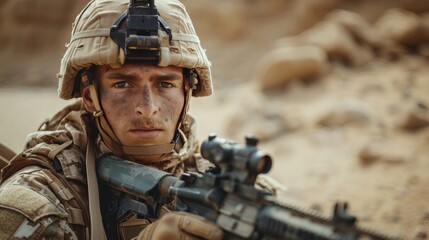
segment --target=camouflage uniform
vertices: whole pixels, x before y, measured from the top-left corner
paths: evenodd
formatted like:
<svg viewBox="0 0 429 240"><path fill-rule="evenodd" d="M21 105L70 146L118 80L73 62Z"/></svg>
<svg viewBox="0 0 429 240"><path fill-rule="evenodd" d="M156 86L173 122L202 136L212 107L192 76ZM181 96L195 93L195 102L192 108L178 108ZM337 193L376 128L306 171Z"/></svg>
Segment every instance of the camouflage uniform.
<svg viewBox="0 0 429 240"><path fill-rule="evenodd" d="M24 152L14 158L10 165L3 169L1 176L0 195L0 239L89 239L89 226L88 193L85 169L85 156L89 135L88 129L94 129L91 114L84 110L83 103L79 99L76 103L65 108L44 124L40 131L29 135ZM181 128L182 138L177 145L174 152L164 157L164 161L157 163L157 168L177 174L194 167L196 162L201 168L205 162L196 154L198 144L193 136L194 126L193 119L188 117L189 124ZM95 150L98 157L109 152L97 137Z"/></svg>
<svg viewBox="0 0 429 240"><path fill-rule="evenodd" d="M104 232L99 212L94 214L94 209L99 209L98 184L93 181L96 175L95 170L89 167L96 165L91 159L113 152L117 155L134 155L127 150L139 148L138 155L151 155L147 149L168 145L169 149L162 152L163 160L152 166L178 175L185 170L201 170L208 164L197 155L198 144L193 135L195 126L192 117L186 116L191 96L200 97L212 95L211 65L196 33L191 20L183 4L176 0L156 0L156 6L159 12L157 37L160 45L155 47L159 67L174 66L189 70L188 82L184 85L185 101L180 119L179 140L174 144L164 144L153 146L124 146L115 135L103 113L96 87L89 74L83 74L96 65L106 65L114 68L122 66L127 58L125 47L121 41L115 42L111 35L113 27L118 35L124 26L124 20L130 4L130 0L91 0L76 18L73 27L70 42L66 45L67 49L63 57L59 74L59 96L66 100L81 97L81 87L88 88L96 111L87 113L81 100L59 112L36 133L29 135L24 152L14 158L10 164L2 170L0 182L0 239L91 239L103 239ZM140 228L144 228L149 222L130 217L129 222L121 223L124 227L133 226L133 233L138 234ZM147 58L145 50L140 57L142 61ZM118 19L122 22L116 26Z"/></svg>

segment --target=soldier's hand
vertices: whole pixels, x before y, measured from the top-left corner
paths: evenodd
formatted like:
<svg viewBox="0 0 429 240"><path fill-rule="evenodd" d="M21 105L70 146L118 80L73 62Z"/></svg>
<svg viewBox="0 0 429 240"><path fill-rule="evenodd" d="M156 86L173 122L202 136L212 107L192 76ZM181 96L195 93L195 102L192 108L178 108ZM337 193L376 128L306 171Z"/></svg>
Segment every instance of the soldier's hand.
<svg viewBox="0 0 429 240"><path fill-rule="evenodd" d="M212 240L221 240L223 236L223 231L213 223L199 216L183 212L169 212L155 222L147 226L139 235L137 239L140 240L172 240L176 239L185 240L203 239Z"/></svg>

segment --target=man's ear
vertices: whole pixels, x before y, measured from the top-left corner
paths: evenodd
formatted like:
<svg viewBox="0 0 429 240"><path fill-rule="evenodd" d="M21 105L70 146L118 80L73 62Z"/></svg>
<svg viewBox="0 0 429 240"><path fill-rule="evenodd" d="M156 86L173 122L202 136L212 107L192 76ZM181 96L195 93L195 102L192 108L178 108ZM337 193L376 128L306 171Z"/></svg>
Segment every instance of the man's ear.
<svg viewBox="0 0 429 240"><path fill-rule="evenodd" d="M81 85L81 94L85 108L88 112L94 112L96 111L95 107L94 102L91 97L89 86L83 87Z"/></svg>

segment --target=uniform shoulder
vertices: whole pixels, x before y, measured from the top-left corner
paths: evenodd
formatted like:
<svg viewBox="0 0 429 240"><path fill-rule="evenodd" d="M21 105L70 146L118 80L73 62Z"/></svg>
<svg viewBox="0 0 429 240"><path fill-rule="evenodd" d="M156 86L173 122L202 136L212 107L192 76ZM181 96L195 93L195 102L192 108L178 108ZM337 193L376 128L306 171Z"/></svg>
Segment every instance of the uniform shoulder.
<svg viewBox="0 0 429 240"><path fill-rule="evenodd" d="M64 207L50 189L45 185L40 173L43 169L36 166L32 166L23 169L14 174L2 184L0 186L0 239L8 239L14 236L18 239L22 238L29 239L36 239L32 236L41 236L50 225L50 229L54 225L64 221L63 228L66 225L67 213Z"/></svg>

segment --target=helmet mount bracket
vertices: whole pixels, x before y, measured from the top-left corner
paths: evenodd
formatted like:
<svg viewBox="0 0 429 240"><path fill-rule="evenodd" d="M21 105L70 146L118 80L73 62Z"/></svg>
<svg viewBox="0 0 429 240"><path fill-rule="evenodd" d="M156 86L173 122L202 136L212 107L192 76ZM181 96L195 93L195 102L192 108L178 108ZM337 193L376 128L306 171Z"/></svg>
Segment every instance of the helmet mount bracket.
<svg viewBox="0 0 429 240"><path fill-rule="evenodd" d="M160 17L153 0L131 0L127 11L123 13L113 25L110 30L110 36L114 42L118 44L125 54L125 62L142 62L154 64L158 64L161 59L161 45L163 39L168 37L167 41L170 42L172 39L172 35L171 30L164 20ZM167 33L167 36L160 36L159 31L162 30Z"/></svg>

